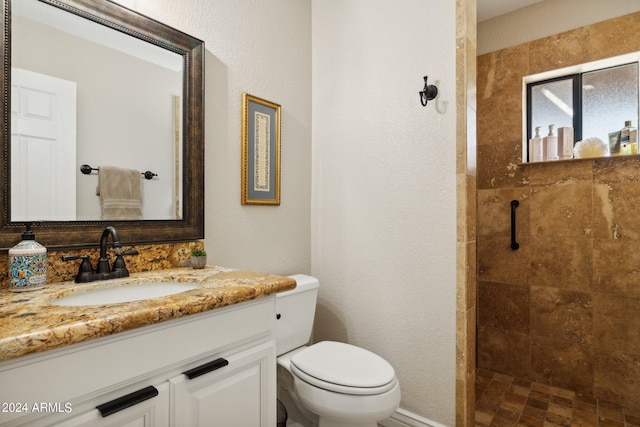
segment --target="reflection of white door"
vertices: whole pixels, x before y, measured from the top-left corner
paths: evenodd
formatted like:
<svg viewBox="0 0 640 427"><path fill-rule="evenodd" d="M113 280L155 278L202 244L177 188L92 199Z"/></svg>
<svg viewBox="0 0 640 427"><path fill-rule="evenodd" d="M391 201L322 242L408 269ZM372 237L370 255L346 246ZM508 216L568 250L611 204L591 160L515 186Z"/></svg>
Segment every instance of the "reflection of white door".
<svg viewBox="0 0 640 427"><path fill-rule="evenodd" d="M12 68L11 127L11 221L46 220L76 220L76 83L17 68Z"/></svg>

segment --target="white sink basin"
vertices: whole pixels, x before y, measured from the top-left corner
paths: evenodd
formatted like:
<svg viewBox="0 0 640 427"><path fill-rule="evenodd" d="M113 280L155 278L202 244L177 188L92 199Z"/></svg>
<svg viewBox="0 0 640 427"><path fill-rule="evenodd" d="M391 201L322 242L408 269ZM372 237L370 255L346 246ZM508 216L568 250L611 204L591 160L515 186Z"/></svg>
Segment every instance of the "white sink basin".
<svg viewBox="0 0 640 427"><path fill-rule="evenodd" d="M51 304L62 306L81 306L110 304L128 302L157 298L180 293L194 289L199 286L191 283L175 282L158 282L156 283L149 283L106 288L92 290L71 295L51 301Z"/></svg>

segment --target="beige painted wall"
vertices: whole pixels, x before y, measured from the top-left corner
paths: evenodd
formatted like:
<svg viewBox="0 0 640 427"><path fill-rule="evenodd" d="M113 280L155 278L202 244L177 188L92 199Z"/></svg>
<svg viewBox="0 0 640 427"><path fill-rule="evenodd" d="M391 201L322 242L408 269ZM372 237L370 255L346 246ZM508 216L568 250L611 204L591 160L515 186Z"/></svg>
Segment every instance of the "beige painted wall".
<svg viewBox="0 0 640 427"><path fill-rule="evenodd" d="M311 124L311 1L285 0L252 1L222 0L158 0L153 2L137 0L119 0L122 4L205 41L205 244L211 264L282 274L310 273ZM243 91L282 105L282 202L280 206L240 206L241 95Z"/></svg>
<svg viewBox="0 0 640 427"><path fill-rule="evenodd" d="M456 195L456 83L455 74L456 2L406 0L399 4L383 0L313 0L313 142L312 273L321 279L315 338L347 341L379 353L395 367L403 391L401 408L443 425L455 425ZM422 108L418 94L426 74L432 83L438 82L439 99Z"/></svg>
<svg viewBox="0 0 640 427"><path fill-rule="evenodd" d="M640 10L640 2L636 0L546 0L504 15L478 23L478 45L477 54L479 55L513 46L605 20L635 12Z"/></svg>

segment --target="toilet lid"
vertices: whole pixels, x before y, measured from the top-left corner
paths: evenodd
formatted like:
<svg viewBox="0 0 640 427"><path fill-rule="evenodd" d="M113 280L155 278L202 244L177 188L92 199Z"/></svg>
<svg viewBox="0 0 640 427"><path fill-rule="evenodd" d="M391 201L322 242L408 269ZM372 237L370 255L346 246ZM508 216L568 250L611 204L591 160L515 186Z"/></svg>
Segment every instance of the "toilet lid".
<svg viewBox="0 0 640 427"><path fill-rule="evenodd" d="M329 341L324 341L313 345L302 351L292 356L291 361L292 366L303 380L308 376L317 380L313 384L328 389L333 387L324 387L317 381L321 382L349 388L369 389L372 394L383 391L395 384L395 372L392 366L381 357L367 350L349 344Z"/></svg>

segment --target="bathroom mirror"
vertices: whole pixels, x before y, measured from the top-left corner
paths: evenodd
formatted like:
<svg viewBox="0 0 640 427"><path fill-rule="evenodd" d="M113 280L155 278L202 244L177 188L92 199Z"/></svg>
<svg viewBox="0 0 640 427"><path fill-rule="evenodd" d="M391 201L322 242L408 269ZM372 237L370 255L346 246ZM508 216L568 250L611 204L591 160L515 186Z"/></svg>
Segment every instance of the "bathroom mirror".
<svg viewBox="0 0 640 427"><path fill-rule="evenodd" d="M111 2L99 0L1 0L3 11L2 61L4 73L3 86L0 186L3 207L0 219L0 248L5 249L18 242L25 222L33 222L38 241L49 247L94 246L106 225L116 226L124 243L143 243L203 239L203 156L204 152L203 111L203 42L170 27ZM97 170L102 165L152 171L151 179L142 179L142 205L145 209L142 220L102 220L96 188L98 181ZM33 117L62 116L63 100L71 98L75 104L66 115L75 120L62 134L76 133L69 149L57 142L51 146L41 143L39 133L32 143L18 146L15 142L28 126L16 112L28 111ZM29 95L54 93L49 87L62 87L61 93L75 85L69 93L51 101ZM24 210L26 195L35 200L48 199L43 208ZM52 86L34 90L28 86L34 81L47 81L52 80ZM94 168L86 174L80 171L82 163ZM32 159L30 169L24 167L24 157ZM19 94L25 80L28 90Z"/></svg>

